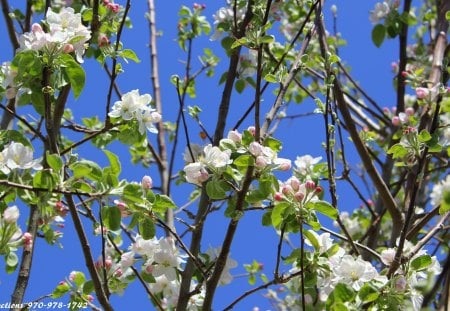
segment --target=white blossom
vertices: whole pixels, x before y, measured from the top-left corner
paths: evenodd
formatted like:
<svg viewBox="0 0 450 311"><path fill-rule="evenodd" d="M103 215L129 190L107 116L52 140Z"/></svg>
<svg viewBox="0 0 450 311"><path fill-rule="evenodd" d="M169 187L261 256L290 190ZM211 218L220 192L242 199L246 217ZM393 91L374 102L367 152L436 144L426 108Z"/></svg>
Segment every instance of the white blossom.
<svg viewBox="0 0 450 311"><path fill-rule="evenodd" d="M245 78L254 76L256 74L257 58L257 51L255 50L249 50L249 53L240 55L237 71L239 75L239 77L245 79Z"/></svg>
<svg viewBox="0 0 450 311"><path fill-rule="evenodd" d="M16 223L20 215L20 213L18 207L14 205L6 208L3 213L3 221L7 223Z"/></svg>
<svg viewBox="0 0 450 311"><path fill-rule="evenodd" d="M47 33L43 31L42 27L38 24L33 24L31 32L25 33L19 37L19 42L20 46L18 51L29 50L29 49L39 51L41 50L50 54L61 53L67 50L67 46L70 45L75 53L77 61L81 63L83 62L82 57L85 51L87 43L91 36L90 30L82 24L81 14L74 12L73 8L67 7L61 9L58 13L48 10L46 17L49 32Z"/></svg>
<svg viewBox="0 0 450 311"><path fill-rule="evenodd" d="M237 267L237 262L233 259L229 257L227 257L226 263L219 280L219 284L221 285L225 285L230 283L233 279L233 277L230 272L231 269ZM219 254L220 254L221 248L219 247L217 248L209 248L206 252L206 253L212 261L218 258Z"/></svg>
<svg viewBox="0 0 450 311"><path fill-rule="evenodd" d="M230 156L231 152L230 150L221 151L219 147L213 146L210 144L204 148L204 155L205 153L204 160L205 164L217 168L223 167L233 162L230 160Z"/></svg>
<svg viewBox="0 0 450 311"><path fill-rule="evenodd" d="M388 3L385 1L383 2L376 3L374 10L373 9L370 13L370 17L369 18L372 23L375 24L377 23L388 15L390 11L390 8L389 3Z"/></svg>
<svg viewBox="0 0 450 311"><path fill-rule="evenodd" d="M310 155L303 155L305 156L297 157L296 159L294 163L295 163L297 172L301 175L304 176L310 175L312 172L313 168L315 164L319 163L322 158L323 157L316 157L314 158Z"/></svg>
<svg viewBox="0 0 450 311"><path fill-rule="evenodd" d="M450 192L450 174L448 174L445 179L444 179L440 182L434 185L432 191L430 195L431 201L431 205L434 207L438 206L442 203L444 196L443 196L445 192Z"/></svg>
<svg viewBox="0 0 450 311"><path fill-rule="evenodd" d="M135 117L139 109L143 109L146 105L150 103L152 97L148 94L140 95L138 90L133 90L123 95L120 101L116 101L113 106L112 111L107 114L111 117L120 117L124 120L130 120Z"/></svg>
<svg viewBox="0 0 450 311"><path fill-rule="evenodd" d="M187 182L192 183L199 185L204 182L209 178L209 174L204 164L199 162L194 162L196 163L191 163L187 165L183 169L186 175L186 178Z"/></svg>
<svg viewBox="0 0 450 311"><path fill-rule="evenodd" d="M333 243L333 239L330 238L330 234L328 233L323 233L319 235L314 231L312 230L308 230L310 234L312 234L316 239L318 243L319 247L318 252L321 254L325 253L326 251L332 247ZM310 246L313 246L312 242L308 239L307 240L306 238L305 243Z"/></svg>
<svg viewBox="0 0 450 311"><path fill-rule="evenodd" d="M33 152L31 148L23 145L22 143L12 142L0 153L0 169L3 173L8 174L11 170L18 169L28 169L32 168L36 170L42 170L41 159L33 160Z"/></svg>

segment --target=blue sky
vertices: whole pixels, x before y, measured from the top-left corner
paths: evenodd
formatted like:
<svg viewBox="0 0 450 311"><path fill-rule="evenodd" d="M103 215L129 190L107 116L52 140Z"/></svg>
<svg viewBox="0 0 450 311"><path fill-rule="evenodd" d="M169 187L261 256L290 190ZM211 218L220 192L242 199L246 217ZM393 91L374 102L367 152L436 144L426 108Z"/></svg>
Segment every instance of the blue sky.
<svg viewBox="0 0 450 311"><path fill-rule="evenodd" d="M380 49L371 44L370 33L372 26L369 21L368 16L376 1L345 0L347 1L328 1L325 7L327 28L331 29L330 7L334 2L338 7L338 30L347 41L349 45L340 49L341 60L351 65L353 77L383 106L393 107L395 93L392 87L393 76L389 64L397 59L396 41L386 41ZM70 218L67 218L62 242L65 248L49 247L43 241L37 240L37 250L30 282L26 297L27 302L50 293L58 283L73 270L86 271L81 254L81 249L73 230ZM169 82L170 75L178 73L182 75L184 68L182 61L186 58L175 40L178 8L183 4L190 7L194 1L156 1L157 27L162 33L158 43L164 119L173 120L178 103L174 87ZM122 92L140 89L141 93L151 93L147 21L144 17L147 7L147 1L134 0L130 13L134 25L132 29L127 29L122 37L126 47L135 50L141 60L139 64L130 63L124 65L125 72L117 80ZM256 212L245 216L238 228L237 238L232 248L231 257L237 260L239 264L250 263L254 259L265 263L264 273L271 277L276 253L276 236L272 229L259 226L261 214ZM315 156L324 155L321 146L324 131L323 127L317 128L317 116L304 119L300 127L289 122L283 123L275 136L283 140L284 149L279 156L295 159L297 155L311 154ZM86 89L78 100L70 99L69 105L78 117L96 113L103 117L108 83L105 74L95 61L87 60L85 64L88 72ZM198 105L205 108L201 116L206 126L211 132L214 128L217 107L222 88L217 82L226 63L226 59L221 50L219 41L213 42L205 38L194 43L197 52L204 47L212 48L223 61L214 78L199 85L197 99L187 101L189 105ZM117 310L128 310L132 307L145 306L147 310L151 309L145 293L138 284L134 282L122 297L113 296L112 301ZM208 221L205 229L207 233L203 248L219 246L229 221L223 218L222 212L216 212ZM246 290L250 288L245 277L237 278L236 284L219 288L214 310L220 310ZM155 168L145 169L129 165L128 154L120 144L114 144L111 148L121 155L123 168L122 178L139 181L144 174L156 174ZM7 275L0 268L0 303L8 302L16 279L16 275ZM249 310L258 305L262 310L270 309L270 305L261 295L266 292L262 291L244 300L237 306L235 310ZM105 163L105 158L101 153L92 155L90 146L86 145L79 150L80 155L92 160ZM212 24L212 14L226 2L205 0L206 8L205 12ZM345 187L341 202L343 210L357 208L360 203L357 199L345 196ZM248 99L235 96L232 102L232 112L243 104L248 105ZM179 205L186 201L187 191L178 192L175 187L175 199ZM9 47L0 49L0 62L7 61L11 56ZM304 102L303 111L312 110L313 102ZM3 21L0 27L0 38L6 37ZM192 121L189 126L194 134L199 130ZM231 270L234 275L243 274L243 268ZM27 210L22 208L22 221L26 218ZM101 253L98 248L94 252L94 259ZM202 143L196 134L193 142ZM92 241L94 248L98 246L98 241ZM287 179L289 175L281 175L280 179ZM117 3L124 4L125 0L119 0ZM194 68L200 64L194 62Z"/></svg>

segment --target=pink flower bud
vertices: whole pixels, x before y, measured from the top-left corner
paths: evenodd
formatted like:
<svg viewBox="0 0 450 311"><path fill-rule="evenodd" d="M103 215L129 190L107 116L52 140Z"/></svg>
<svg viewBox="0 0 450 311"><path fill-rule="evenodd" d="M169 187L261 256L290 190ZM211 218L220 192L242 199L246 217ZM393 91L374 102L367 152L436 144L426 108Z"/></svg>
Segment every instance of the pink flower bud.
<svg viewBox="0 0 450 311"><path fill-rule="evenodd" d="M401 75L402 75L403 78L407 78L409 75L410 74L406 71L402 71Z"/></svg>
<svg viewBox="0 0 450 311"><path fill-rule="evenodd" d="M249 151L252 155L256 156L260 156L263 152L263 146L262 146L257 142L251 142L249 146Z"/></svg>
<svg viewBox="0 0 450 311"><path fill-rule="evenodd" d="M392 119L392 124L395 126L399 126L401 124L400 119L398 116L394 116Z"/></svg>
<svg viewBox="0 0 450 311"><path fill-rule="evenodd" d="M419 88L416 88L415 93L416 91L416 95L418 99L422 99L426 98L429 94L430 92L428 88L421 87L417 87Z"/></svg>
<svg viewBox="0 0 450 311"><path fill-rule="evenodd" d="M266 167L268 163L267 163L266 159L262 156L258 156L255 161L255 163L256 167L261 168L262 168Z"/></svg>
<svg viewBox="0 0 450 311"><path fill-rule="evenodd" d="M113 3L108 3L107 6L107 8L111 10L111 11L115 13L119 12L120 6L119 4Z"/></svg>
<svg viewBox="0 0 450 311"><path fill-rule="evenodd" d="M288 159L279 158L275 160L276 164L278 164L278 169L282 171L287 171L291 169L291 161Z"/></svg>
<svg viewBox="0 0 450 311"><path fill-rule="evenodd" d="M294 195L295 199L299 202L302 202L305 196L305 194L303 192L299 191L297 191Z"/></svg>
<svg viewBox="0 0 450 311"><path fill-rule="evenodd" d="M278 192L276 192L274 196L274 199L277 201L282 201L283 199L282 193Z"/></svg>
<svg viewBox="0 0 450 311"><path fill-rule="evenodd" d="M93 302L94 301L94 297L91 295L87 295L87 298L89 302Z"/></svg>
<svg viewBox="0 0 450 311"><path fill-rule="evenodd" d="M415 111L414 108L410 107L406 108L405 111L406 115L410 116L414 115Z"/></svg>
<svg viewBox="0 0 450 311"><path fill-rule="evenodd" d="M145 271L149 274L151 274L152 273L154 269L153 265L149 264L151 265L147 265L145 268Z"/></svg>
<svg viewBox="0 0 450 311"><path fill-rule="evenodd" d="M320 186L318 186L316 187L314 192L316 193L314 194L319 194L323 192L323 188Z"/></svg>
<svg viewBox="0 0 450 311"><path fill-rule="evenodd" d="M124 274L123 273L122 269L118 268L114 273L115 277L120 277Z"/></svg>
<svg viewBox="0 0 450 311"><path fill-rule="evenodd" d="M149 176L145 175L142 179L141 183L142 187L142 188L147 190L152 188L153 184L152 178Z"/></svg>
<svg viewBox="0 0 450 311"><path fill-rule="evenodd" d="M30 241L32 241L33 237L33 235L31 233L27 232L26 231L23 235L23 238L25 242L26 243Z"/></svg>
<svg viewBox="0 0 450 311"><path fill-rule="evenodd" d="M73 282L76 276L77 272L76 271L72 271L69 275L69 280Z"/></svg>
<svg viewBox="0 0 450 311"><path fill-rule="evenodd" d="M308 191L314 191L316 188L315 182L310 180L308 180L307 182L306 180L305 187Z"/></svg>
<svg viewBox="0 0 450 311"><path fill-rule="evenodd" d="M105 260L105 267L106 269L110 269L112 267L112 263L113 264L111 259L109 258Z"/></svg>
<svg viewBox="0 0 450 311"><path fill-rule="evenodd" d="M233 131L229 131L228 136L227 138L231 140L236 143L240 143L242 140L242 135L236 130L231 130Z"/></svg>
<svg viewBox="0 0 450 311"><path fill-rule="evenodd" d="M289 193L293 192L293 190L291 186L289 185L283 185L281 189L281 191L284 195L288 195Z"/></svg>
<svg viewBox="0 0 450 311"><path fill-rule="evenodd" d="M292 188L295 192L299 190L300 186L300 182L297 177L294 176L290 178L290 184Z"/></svg>
<svg viewBox="0 0 450 311"><path fill-rule="evenodd" d="M254 126L249 126L247 130L251 133L251 135L255 136L256 130Z"/></svg>
<svg viewBox="0 0 450 311"><path fill-rule="evenodd" d="M63 48L63 52L67 54L72 53L74 50L74 48L72 44L65 44Z"/></svg>
<svg viewBox="0 0 450 311"><path fill-rule="evenodd" d="M100 47L103 47L109 45L110 42L108 37L104 33L100 33L97 38L97 42Z"/></svg>
<svg viewBox="0 0 450 311"><path fill-rule="evenodd" d="M35 22L32 26L32 28L31 28L33 33L43 33L43 30L40 24L36 23Z"/></svg>
<svg viewBox="0 0 450 311"><path fill-rule="evenodd" d="M386 114L390 114L390 111L388 107L384 107L383 110L384 113Z"/></svg>

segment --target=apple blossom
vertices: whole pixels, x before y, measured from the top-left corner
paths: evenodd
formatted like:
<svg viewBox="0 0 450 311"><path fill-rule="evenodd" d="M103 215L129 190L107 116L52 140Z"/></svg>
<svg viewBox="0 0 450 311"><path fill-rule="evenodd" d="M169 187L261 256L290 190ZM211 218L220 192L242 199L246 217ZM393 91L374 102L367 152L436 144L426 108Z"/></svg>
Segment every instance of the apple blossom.
<svg viewBox="0 0 450 311"><path fill-rule="evenodd" d="M204 164L199 162L194 162L196 163L191 163L184 167L184 171L186 175L186 178L187 182L195 184L200 185L204 182L209 179L209 174Z"/></svg>
<svg viewBox="0 0 450 311"><path fill-rule="evenodd" d="M149 190L147 189L151 189L153 185L153 181L151 177L147 175L145 175L142 179L141 184L143 188L144 189Z"/></svg>
<svg viewBox="0 0 450 311"><path fill-rule="evenodd" d="M216 168L220 168L232 163L232 161L230 158L231 151L229 150L222 151L217 147L210 144L204 148L204 163L209 166L212 167Z"/></svg>
<svg viewBox="0 0 450 311"><path fill-rule="evenodd" d="M145 106L149 104L152 99L149 94L140 95L138 90L133 90L123 95L120 101L116 101L113 106L111 111L108 115L116 118L120 117L124 120L130 120L135 117L138 110Z"/></svg>
<svg viewBox="0 0 450 311"><path fill-rule="evenodd" d="M219 285L224 285L228 284L233 280L233 276L231 275L230 270L236 267L237 267L237 262L233 259L229 257L227 257L226 261L225 266L219 280ZM219 254L220 254L221 248L220 247L216 248L212 248L210 247L206 252L206 253L212 261L218 258Z"/></svg>
<svg viewBox="0 0 450 311"><path fill-rule="evenodd" d="M432 191L430 195L431 201L431 205L435 207L441 204L444 198L444 193L449 193L450 191L450 174L448 174L445 179L434 185Z"/></svg>
<svg viewBox="0 0 450 311"><path fill-rule="evenodd" d="M3 220L5 223L9 223L11 224L16 223L20 215L20 213L18 207L14 205L6 208L3 213Z"/></svg>
<svg viewBox="0 0 450 311"><path fill-rule="evenodd" d="M33 169L38 170L42 169L41 159L37 159L33 160L33 152L31 148L23 145L22 143L13 142L8 145L5 148L0 154L0 169L3 173L8 174L11 170L20 169Z"/></svg>
<svg viewBox="0 0 450 311"><path fill-rule="evenodd" d="M427 88L422 87L418 87L417 89L416 87L415 93L416 91L416 95L418 99L423 99L429 96L430 92L431 91Z"/></svg>
<svg viewBox="0 0 450 311"><path fill-rule="evenodd" d="M64 7L57 13L50 10L47 11L46 20L48 27L48 33L44 32L42 28L39 24L33 24L31 32L25 33L19 37L19 42L20 46L18 51L29 50L43 51L50 54L61 52L69 52L68 44L71 45L76 56L77 61L81 63L84 61L82 57L86 48L86 44L91 37L91 31L82 24L81 15L80 13L75 13L72 7Z"/></svg>
<svg viewBox="0 0 450 311"><path fill-rule="evenodd" d="M378 23L379 21L383 19L389 14L390 10L390 8L389 3L388 3L385 1L383 2L376 3L375 8L375 9L370 12L370 21L374 24Z"/></svg>
<svg viewBox="0 0 450 311"><path fill-rule="evenodd" d="M310 155L303 155L305 156L297 157L296 159L294 163L295 163L296 167L296 171L302 176L307 176L311 174L314 166L318 163L319 163L322 158L323 157L316 157L314 158Z"/></svg>

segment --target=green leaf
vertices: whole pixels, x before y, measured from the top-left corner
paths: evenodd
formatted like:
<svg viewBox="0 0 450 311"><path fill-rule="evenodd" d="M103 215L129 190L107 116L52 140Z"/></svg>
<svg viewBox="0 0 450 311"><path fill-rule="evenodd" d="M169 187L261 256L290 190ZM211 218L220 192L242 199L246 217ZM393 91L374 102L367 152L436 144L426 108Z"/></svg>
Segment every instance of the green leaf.
<svg viewBox="0 0 450 311"><path fill-rule="evenodd" d="M252 166L255 164L255 160L253 156L249 155L242 155L238 157L233 161L233 164L239 167L247 167Z"/></svg>
<svg viewBox="0 0 450 311"><path fill-rule="evenodd" d="M449 21L450 21L450 11L447 11L445 15L446 20Z"/></svg>
<svg viewBox="0 0 450 311"><path fill-rule="evenodd" d="M316 237L312 232L308 230L304 230L303 234L309 241L312 245L316 251L318 251L320 250L320 246L318 241Z"/></svg>
<svg viewBox="0 0 450 311"><path fill-rule="evenodd" d="M447 212L450 211L450 191L444 191L443 198L443 199L441 202L439 210L439 214L442 215Z"/></svg>
<svg viewBox="0 0 450 311"><path fill-rule="evenodd" d="M140 204L144 202L143 197L142 187L140 185L136 184L127 184L124 188L123 190L122 199L127 202Z"/></svg>
<svg viewBox="0 0 450 311"><path fill-rule="evenodd" d="M360 290L358 294L358 295L363 303L369 303L374 301L378 299L379 295L379 291L368 283L366 283Z"/></svg>
<svg viewBox="0 0 450 311"><path fill-rule="evenodd" d="M418 138L420 142L427 142L432 139L432 137L428 131L424 129L419 133Z"/></svg>
<svg viewBox="0 0 450 311"><path fill-rule="evenodd" d="M317 202L313 202L313 204L312 209L313 209L330 218L334 220L337 218L338 212L331 204L325 201L315 201Z"/></svg>
<svg viewBox="0 0 450 311"><path fill-rule="evenodd" d="M69 292L71 288L69 284L67 282L63 281L57 286L51 295L52 298L54 299L62 297L65 294Z"/></svg>
<svg viewBox="0 0 450 311"><path fill-rule="evenodd" d="M109 160L111 169L111 172L116 176L118 176L120 174L121 170L121 164L119 160L119 157L110 151L109 151L105 149L104 152L107 156Z"/></svg>
<svg viewBox="0 0 450 311"><path fill-rule="evenodd" d="M275 38L274 37L273 35L266 35L260 38L259 39L259 43L265 43L267 44L273 42Z"/></svg>
<svg viewBox="0 0 450 311"><path fill-rule="evenodd" d="M242 45L246 45L248 43L248 39L246 37L242 37L242 38L235 40L233 44L231 45L231 49L233 49L237 47Z"/></svg>
<svg viewBox="0 0 450 311"><path fill-rule="evenodd" d="M380 47L384 40L386 35L386 30L385 26L381 24L378 24L373 28L372 33L372 40L375 45L375 46Z"/></svg>
<svg viewBox="0 0 450 311"><path fill-rule="evenodd" d="M102 178L103 173L99 165L96 163L92 161L86 160L80 160L70 165L70 168L73 172L73 177L76 178L83 178L85 177L91 179L91 180L100 181Z"/></svg>
<svg viewBox="0 0 450 311"><path fill-rule="evenodd" d="M114 205L112 206L106 206L102 208L102 216L104 224L107 228L113 231L116 231L120 229L121 221L121 213L120 209L116 206Z"/></svg>
<svg viewBox="0 0 450 311"><path fill-rule="evenodd" d="M287 202L281 202L277 204L276 204L272 211L271 218L273 227L277 227L282 223L283 219L283 215L285 211L289 206L290 204Z"/></svg>
<svg viewBox="0 0 450 311"><path fill-rule="evenodd" d="M226 196L226 192L229 188L225 181L219 180L210 180L206 185L206 191L210 199L217 200L225 199L227 195Z"/></svg>
<svg viewBox="0 0 450 311"><path fill-rule="evenodd" d="M85 73L83 69L80 64L73 59L70 55L66 54L62 54L63 63L64 67L64 71L67 76L73 90L74 96L76 98L78 98L82 91L84 87L85 83Z"/></svg>
<svg viewBox="0 0 450 311"><path fill-rule="evenodd" d="M432 264L432 260L430 255L422 255L412 260L410 265L413 270L418 271L422 270L426 268Z"/></svg>
<svg viewBox="0 0 450 311"><path fill-rule="evenodd" d="M150 218L147 217L140 220L138 225L139 231L144 240L148 240L154 237L155 235L155 226L153 222Z"/></svg>
<svg viewBox="0 0 450 311"><path fill-rule="evenodd" d="M274 75L269 73L264 76L264 80L265 80L270 83L277 83L279 82L277 76Z"/></svg>
<svg viewBox="0 0 450 311"><path fill-rule="evenodd" d="M235 88L238 93L241 94L244 90L246 86L246 81L243 79L238 79L235 83Z"/></svg>
<svg viewBox="0 0 450 311"><path fill-rule="evenodd" d="M327 306L329 302L335 303L333 302L343 302L343 303L352 301L355 296L355 292L350 286L346 284L338 283L335 288L330 294L327 301Z"/></svg>
<svg viewBox="0 0 450 311"><path fill-rule="evenodd" d="M406 154L407 156L408 151L404 146L399 143L398 144L394 144L387 152L387 154L392 154L393 158L400 158L405 156Z"/></svg>
<svg viewBox="0 0 450 311"><path fill-rule="evenodd" d="M277 152L281 151L282 147L282 142L270 136L265 139L263 144L271 149L276 152Z"/></svg>
<svg viewBox="0 0 450 311"><path fill-rule="evenodd" d="M127 59L129 59L137 63L140 63L140 59L139 59L134 51L130 49L124 49L118 53L118 55L126 60Z"/></svg>
<svg viewBox="0 0 450 311"><path fill-rule="evenodd" d="M163 213L168 209L173 209L177 207L175 203L173 202L171 198L165 195L155 194L155 199L152 205L152 209L154 212Z"/></svg>
<svg viewBox="0 0 450 311"><path fill-rule="evenodd" d="M46 155L46 159L47 163L54 171L58 172L62 169L63 165L63 162L60 156L56 154L51 154L47 151Z"/></svg>
<svg viewBox="0 0 450 311"><path fill-rule="evenodd" d="M85 282L83 286L83 294L89 294L94 291L94 284L92 280L89 280Z"/></svg>
<svg viewBox="0 0 450 311"><path fill-rule="evenodd" d="M38 171L33 178L33 186L36 188L40 188L47 189L50 191L54 189L56 185L56 178L49 169L45 169L45 170Z"/></svg>

